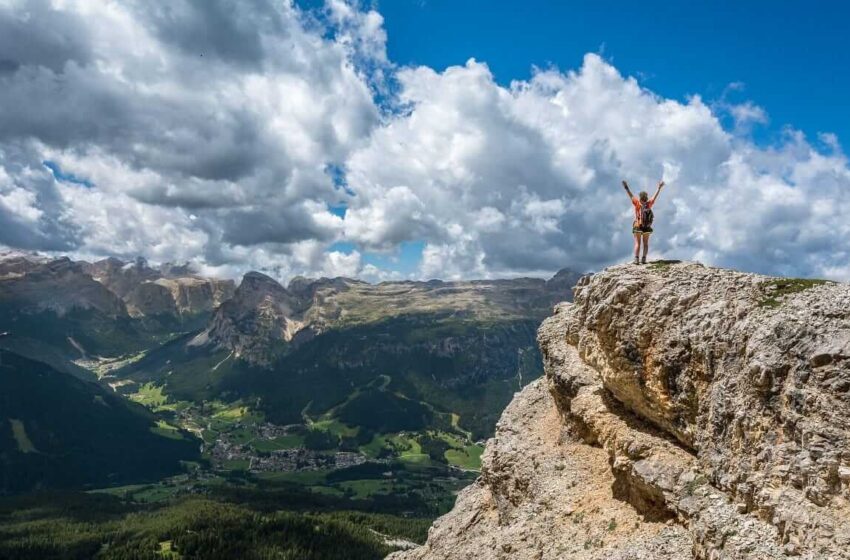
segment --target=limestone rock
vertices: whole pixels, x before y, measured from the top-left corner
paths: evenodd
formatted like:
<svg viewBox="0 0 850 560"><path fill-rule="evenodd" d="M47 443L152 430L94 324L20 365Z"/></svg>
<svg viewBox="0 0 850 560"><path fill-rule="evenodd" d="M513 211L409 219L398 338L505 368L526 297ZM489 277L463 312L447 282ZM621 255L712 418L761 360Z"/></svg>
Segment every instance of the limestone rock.
<svg viewBox="0 0 850 560"><path fill-rule="evenodd" d="M560 304L538 331L546 372L546 380L530 385L509 405L485 454L481 477L460 495L453 511L434 523L425 546L391 556L396 560L478 557L485 558L777 558L850 559L850 285L774 278L705 267L696 263L657 263L644 266L617 266L578 282L574 304ZM593 530L608 515L618 529L606 535ZM584 512L578 532L571 521Z"/></svg>
<svg viewBox="0 0 850 560"><path fill-rule="evenodd" d="M234 294L235 284L232 280L209 278L198 275L189 265L178 265L168 263L155 267L150 266L145 260L140 258L128 263L115 258L108 258L94 263L81 263L85 271L124 301L131 316L136 317L170 317L180 320L211 313Z"/></svg>
<svg viewBox="0 0 850 560"><path fill-rule="evenodd" d="M127 315L126 306L120 299L89 276L81 264L72 261L66 257L51 259L34 256L13 254L0 257L0 305L7 314L12 309L25 313L52 312L61 317L74 310L94 310L106 316L114 318Z"/></svg>
<svg viewBox="0 0 850 560"><path fill-rule="evenodd" d="M215 314L209 326L188 344L195 346L209 344L228 349L236 355L256 364L263 365L270 363L281 349L281 344L290 342L305 326L303 316L311 301L289 291L273 279L259 272L247 273L232 298L222 304Z"/></svg>

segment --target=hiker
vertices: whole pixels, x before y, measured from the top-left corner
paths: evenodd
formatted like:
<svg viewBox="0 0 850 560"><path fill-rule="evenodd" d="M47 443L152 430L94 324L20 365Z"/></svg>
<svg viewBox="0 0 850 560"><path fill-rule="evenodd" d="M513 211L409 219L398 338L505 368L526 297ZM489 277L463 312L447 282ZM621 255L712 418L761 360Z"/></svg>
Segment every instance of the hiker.
<svg viewBox="0 0 850 560"><path fill-rule="evenodd" d="M622 184L633 205L635 213L635 219L633 223L632 232L634 236L634 264L646 264L646 260L649 247L649 237L653 230L652 225L654 217L652 209L657 198L665 184L663 180L659 182L654 195L650 200L646 191L641 191L638 197L635 197L630 190L627 182L623 179ZM639 259L641 244L643 245L643 251L642 258Z"/></svg>

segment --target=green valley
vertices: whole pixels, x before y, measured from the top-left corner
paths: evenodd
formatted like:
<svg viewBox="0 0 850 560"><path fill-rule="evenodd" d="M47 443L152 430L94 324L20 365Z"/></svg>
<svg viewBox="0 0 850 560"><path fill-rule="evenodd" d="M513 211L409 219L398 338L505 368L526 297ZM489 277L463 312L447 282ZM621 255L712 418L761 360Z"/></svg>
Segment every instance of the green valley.
<svg viewBox="0 0 850 560"><path fill-rule="evenodd" d="M423 540L430 521L452 507L456 493L478 476L485 439L492 435L497 418L514 393L543 373L535 338L536 328L555 302L568 298L576 276L564 271L550 281L527 279L463 282L395 282L371 284L348 279L295 279L286 287L261 273L249 273L233 292L223 283L194 276L186 267L154 269L141 262L129 266L114 260L90 265L65 262L11 263L6 279L0 274L0 300L18 310L6 318L9 334L0 345L28 356L3 352L4 398L0 402L0 462L4 494L37 493L0 498L0 558L225 558L336 558L334 542L347 544L346 558L374 558ZM85 286L85 298L68 293L47 309L42 302L57 285ZM223 530L235 537L221 541ZM103 514L83 513L101 507Z"/></svg>

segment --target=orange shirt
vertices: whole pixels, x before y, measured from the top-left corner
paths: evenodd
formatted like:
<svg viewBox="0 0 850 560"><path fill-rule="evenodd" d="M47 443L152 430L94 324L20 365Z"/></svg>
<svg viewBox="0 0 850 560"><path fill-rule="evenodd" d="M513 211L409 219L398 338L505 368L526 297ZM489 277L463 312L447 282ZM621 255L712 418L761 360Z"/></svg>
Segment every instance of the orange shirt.
<svg viewBox="0 0 850 560"><path fill-rule="evenodd" d="M641 203L638 197L632 197L632 202L634 207L635 215L635 222L634 222L636 226L641 226ZM649 199L646 204L651 209L655 201L653 199Z"/></svg>

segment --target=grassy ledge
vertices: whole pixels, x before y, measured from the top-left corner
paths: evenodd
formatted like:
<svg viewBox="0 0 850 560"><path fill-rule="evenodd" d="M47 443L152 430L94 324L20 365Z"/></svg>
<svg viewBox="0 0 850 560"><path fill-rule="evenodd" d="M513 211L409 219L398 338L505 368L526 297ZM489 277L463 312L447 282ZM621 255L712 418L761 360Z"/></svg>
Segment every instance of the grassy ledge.
<svg viewBox="0 0 850 560"><path fill-rule="evenodd" d="M767 281L760 286L762 293L762 298L759 302L759 307L770 308L776 308L780 306L784 297L790 295L798 293L817 286L834 283L828 280L818 279L786 278L778 278Z"/></svg>

